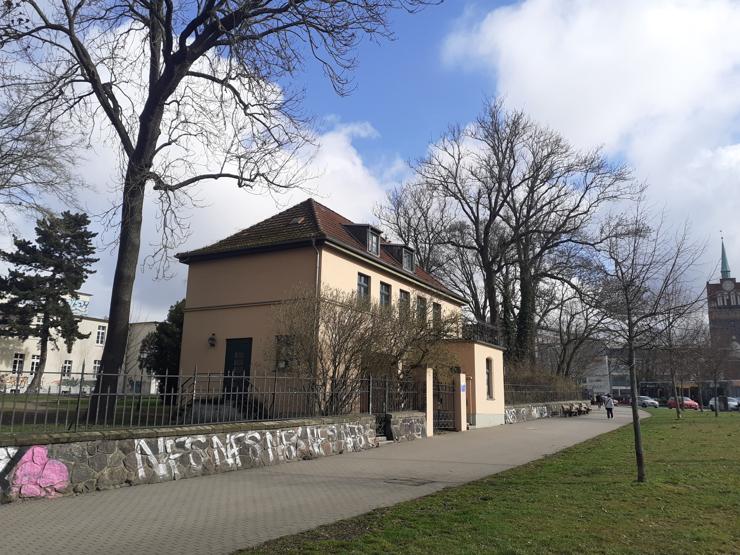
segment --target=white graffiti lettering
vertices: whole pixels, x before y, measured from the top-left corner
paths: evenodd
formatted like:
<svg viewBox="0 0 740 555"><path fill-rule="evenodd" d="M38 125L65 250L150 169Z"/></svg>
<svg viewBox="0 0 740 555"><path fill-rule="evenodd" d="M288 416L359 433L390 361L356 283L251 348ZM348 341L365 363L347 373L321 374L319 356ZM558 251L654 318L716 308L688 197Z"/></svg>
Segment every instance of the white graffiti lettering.
<svg viewBox="0 0 740 555"><path fill-rule="evenodd" d="M342 424L322 427L309 426L276 430L239 432L207 437L203 435L168 438L157 438L156 447L150 444L152 440L140 439L135 440L135 450L139 479L146 480L148 466L161 479L178 479L188 467L194 475L203 472L210 460L213 466L238 468L245 464L256 466L296 460L300 458L320 457L333 452L357 451L371 446L365 426L356 424ZM0 457L0 469L3 462Z"/></svg>

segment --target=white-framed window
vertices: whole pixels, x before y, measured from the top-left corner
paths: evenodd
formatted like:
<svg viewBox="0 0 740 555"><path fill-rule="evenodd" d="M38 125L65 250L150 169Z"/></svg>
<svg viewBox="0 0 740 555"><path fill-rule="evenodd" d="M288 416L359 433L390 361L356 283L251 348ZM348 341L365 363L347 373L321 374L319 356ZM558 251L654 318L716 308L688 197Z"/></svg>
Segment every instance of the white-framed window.
<svg viewBox="0 0 740 555"><path fill-rule="evenodd" d="M414 272L414 256L413 252L407 249L403 249L402 260L403 265L403 269L410 272Z"/></svg>
<svg viewBox="0 0 740 555"><path fill-rule="evenodd" d="M408 317L410 315L411 303L411 297L409 292L404 290L399 290L399 311L404 317Z"/></svg>
<svg viewBox="0 0 740 555"><path fill-rule="evenodd" d="M30 370L30 374L35 374L40 364L40 355L32 355L31 360Z"/></svg>
<svg viewBox="0 0 740 555"><path fill-rule="evenodd" d="M15 353L13 357L12 364L12 368L11 372L14 374L22 374L24 369L25 355L24 353Z"/></svg>
<svg viewBox="0 0 740 555"><path fill-rule="evenodd" d="M99 372L100 372L101 366L101 360L94 360L93 363L93 373L96 377Z"/></svg>
<svg viewBox="0 0 740 555"><path fill-rule="evenodd" d="M103 325L98 325L97 327L96 342L97 345L104 345L105 343L106 336L107 326Z"/></svg>
<svg viewBox="0 0 740 555"><path fill-rule="evenodd" d="M73 361L71 360L64 360L61 367L61 373L63 377L67 377L71 376L72 371L72 367Z"/></svg>
<svg viewBox="0 0 740 555"><path fill-rule="evenodd" d="M380 238L379 234L373 231L368 231L368 251L374 255L379 256L380 252Z"/></svg>
<svg viewBox="0 0 740 555"><path fill-rule="evenodd" d="M358 273L357 290L357 294L359 299L364 300L370 300L370 277L362 273Z"/></svg>
<svg viewBox="0 0 740 555"><path fill-rule="evenodd" d="M432 322L434 327L438 329L441 325L442 317L442 308L440 303L432 302Z"/></svg>
<svg viewBox="0 0 740 555"><path fill-rule="evenodd" d="M417 317L420 322L426 322L427 318L427 298L419 296L416 300L416 307Z"/></svg>
<svg viewBox="0 0 740 555"><path fill-rule="evenodd" d="M380 306L391 306L391 296L392 294L391 285L380 281Z"/></svg>

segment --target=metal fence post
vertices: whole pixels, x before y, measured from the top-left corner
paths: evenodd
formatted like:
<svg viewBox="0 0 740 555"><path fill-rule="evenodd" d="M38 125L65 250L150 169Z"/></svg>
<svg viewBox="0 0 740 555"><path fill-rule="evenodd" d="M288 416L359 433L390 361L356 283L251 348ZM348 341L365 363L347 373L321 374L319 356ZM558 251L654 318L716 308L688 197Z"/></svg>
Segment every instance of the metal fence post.
<svg viewBox="0 0 740 555"><path fill-rule="evenodd" d="M372 375L370 375L369 378L369 399L368 403L369 409L369 414L373 414L372 393L372 388L373 390L372 383Z"/></svg>
<svg viewBox="0 0 740 555"><path fill-rule="evenodd" d="M385 382L385 403L384 412L389 412L388 410L389 398L389 379L386 375Z"/></svg>
<svg viewBox="0 0 740 555"><path fill-rule="evenodd" d="M78 396L77 400L76 413L74 427L74 431L76 432L78 428L78 424L80 415L80 409L82 389L84 381L85 369L85 365L83 360L83 365L82 367L80 380L78 388Z"/></svg>

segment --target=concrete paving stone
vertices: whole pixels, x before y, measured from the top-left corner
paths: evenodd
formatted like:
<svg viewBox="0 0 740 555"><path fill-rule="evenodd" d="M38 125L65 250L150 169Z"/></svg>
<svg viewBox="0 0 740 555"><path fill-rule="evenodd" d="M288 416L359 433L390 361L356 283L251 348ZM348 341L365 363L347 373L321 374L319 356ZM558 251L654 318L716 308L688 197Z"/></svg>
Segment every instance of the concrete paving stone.
<svg viewBox="0 0 740 555"><path fill-rule="evenodd" d="M575 418L556 418L441 435L420 441L391 443L381 448L324 458L149 485L123 488L52 500L19 502L0 506L0 553L100 554L229 553L242 548L391 505L518 466L629 423L629 408L616 408L614 420L607 420L603 410Z"/></svg>

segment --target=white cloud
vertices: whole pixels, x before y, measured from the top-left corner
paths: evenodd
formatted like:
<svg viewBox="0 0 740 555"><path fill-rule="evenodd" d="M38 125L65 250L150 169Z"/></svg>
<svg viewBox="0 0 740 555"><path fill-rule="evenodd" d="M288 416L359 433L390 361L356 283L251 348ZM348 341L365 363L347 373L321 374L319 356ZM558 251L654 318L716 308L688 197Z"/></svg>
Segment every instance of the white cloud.
<svg viewBox="0 0 740 555"><path fill-rule="evenodd" d="M199 186L197 193L201 206L188 210L191 235L179 250L183 251L206 245L247 227L273 214L310 196L356 221L370 221L373 206L383 198L390 179L398 176L395 172L391 177L368 167L353 144L354 139L378 139L378 132L366 121L344 124L338 123L317 137L317 148L307 170L308 174L316 177L307 184L308 190L293 190L279 195L251 194L226 181L207 182ZM132 320L146 320L162 318L169 305L184 296L187 274L186 267L174 261L175 276L168 280L155 280L153 271L139 268L135 287ZM114 152L101 146L96 152L90 152L81 170L90 182L99 184L95 194L90 195L91 212L100 212L110 195L104 194L117 180ZM98 316L106 315L115 263L115 251L99 252L101 260L96 266L97 273L89 279L84 289L94 295L91 311ZM141 259L151 253L158 238L156 227L156 210L154 198L150 198L145 210Z"/></svg>
<svg viewBox="0 0 740 555"><path fill-rule="evenodd" d="M664 207L674 222L690 216L698 239L710 238L705 268L711 272L719 255L718 232L723 227L731 254L740 275L740 223L738 219L740 154L738 119L740 115L740 2L725 0L623 0L619 2L590 0L529 0L483 13L469 8L443 44L442 56L445 63L489 74L499 94L504 96L510 106L524 109L535 119L560 131L579 148L604 145L613 156L624 159L635 168L638 176L650 182L650 199Z"/></svg>

